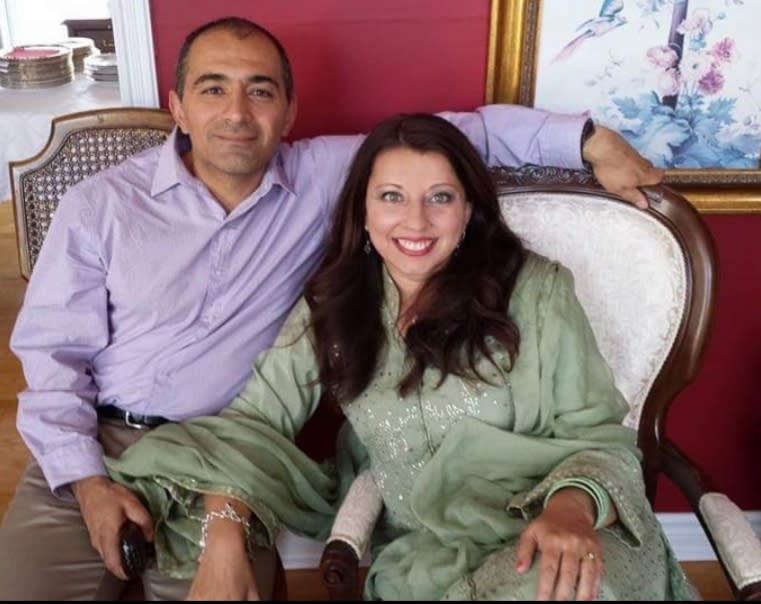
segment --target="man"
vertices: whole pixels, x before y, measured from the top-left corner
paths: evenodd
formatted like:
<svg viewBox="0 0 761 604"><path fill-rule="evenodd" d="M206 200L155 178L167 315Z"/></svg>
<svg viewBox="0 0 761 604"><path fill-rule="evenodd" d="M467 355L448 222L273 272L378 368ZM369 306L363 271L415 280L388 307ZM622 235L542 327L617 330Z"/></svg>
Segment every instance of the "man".
<svg viewBox="0 0 761 604"><path fill-rule="evenodd" d="M123 587L116 532L127 518L139 524L148 538L152 538L152 519L135 496L106 478L101 455L117 455L146 430L161 423L220 411L246 381L253 357L269 345L319 259L326 226L347 166L362 137L322 137L286 145L280 143L295 121L296 109L290 66L281 44L258 25L235 18L204 25L189 36L180 54L175 92L170 93L170 108L178 127L165 145L132 158L75 186L61 201L39 257L10 344L22 362L29 387L19 396L18 428L33 455L0 530L0 599L114 599ZM469 114L445 114L471 138L493 164L544 163L581 168L580 142L584 118L554 115L519 107L491 106ZM612 131L599 127L583 142L583 155L605 187L645 204L636 186L658 182L661 174ZM149 570L146 585L150 598L181 599L190 584Z"/></svg>

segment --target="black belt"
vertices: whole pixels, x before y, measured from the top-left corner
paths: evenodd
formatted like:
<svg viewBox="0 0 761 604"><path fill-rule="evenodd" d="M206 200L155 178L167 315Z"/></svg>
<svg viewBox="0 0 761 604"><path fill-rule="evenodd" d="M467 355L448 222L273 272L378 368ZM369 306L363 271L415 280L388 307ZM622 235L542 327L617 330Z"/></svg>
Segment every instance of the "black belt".
<svg viewBox="0 0 761 604"><path fill-rule="evenodd" d="M138 414L123 410L113 405L96 406L96 411L99 418L119 420L129 427L137 429L142 429L153 428L171 421L161 416L144 415Z"/></svg>

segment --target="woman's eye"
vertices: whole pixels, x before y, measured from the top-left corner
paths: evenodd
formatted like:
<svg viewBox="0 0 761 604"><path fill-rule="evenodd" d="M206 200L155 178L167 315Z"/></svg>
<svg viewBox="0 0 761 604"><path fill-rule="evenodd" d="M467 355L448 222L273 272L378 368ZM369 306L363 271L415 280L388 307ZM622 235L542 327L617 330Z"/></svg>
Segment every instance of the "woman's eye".
<svg viewBox="0 0 761 604"><path fill-rule="evenodd" d="M400 193L393 191L387 191L381 194L381 200L392 202L398 202L402 200L402 197Z"/></svg>
<svg viewBox="0 0 761 604"><path fill-rule="evenodd" d="M448 192L437 192L431 196L430 200L434 203L450 203L453 199L453 195Z"/></svg>

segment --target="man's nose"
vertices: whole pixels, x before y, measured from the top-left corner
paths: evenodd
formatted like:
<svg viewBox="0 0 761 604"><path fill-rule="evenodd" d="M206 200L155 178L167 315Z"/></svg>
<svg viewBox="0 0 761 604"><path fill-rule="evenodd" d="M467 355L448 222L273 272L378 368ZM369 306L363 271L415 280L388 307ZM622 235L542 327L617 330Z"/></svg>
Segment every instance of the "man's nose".
<svg viewBox="0 0 761 604"><path fill-rule="evenodd" d="M250 100L244 88L235 88L231 93L227 111L227 116L230 121L234 123L248 123L252 117L250 104Z"/></svg>

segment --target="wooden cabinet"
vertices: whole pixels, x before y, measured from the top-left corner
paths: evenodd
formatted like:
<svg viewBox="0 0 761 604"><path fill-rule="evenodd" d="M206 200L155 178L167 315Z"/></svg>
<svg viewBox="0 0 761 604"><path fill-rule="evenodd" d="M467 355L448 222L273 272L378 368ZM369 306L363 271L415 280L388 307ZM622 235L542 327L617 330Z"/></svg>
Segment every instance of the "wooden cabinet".
<svg viewBox="0 0 761 604"><path fill-rule="evenodd" d="M69 37L84 37L93 39L96 47L103 53L111 53L115 52L112 23L111 19L70 19L62 22L67 28Z"/></svg>

